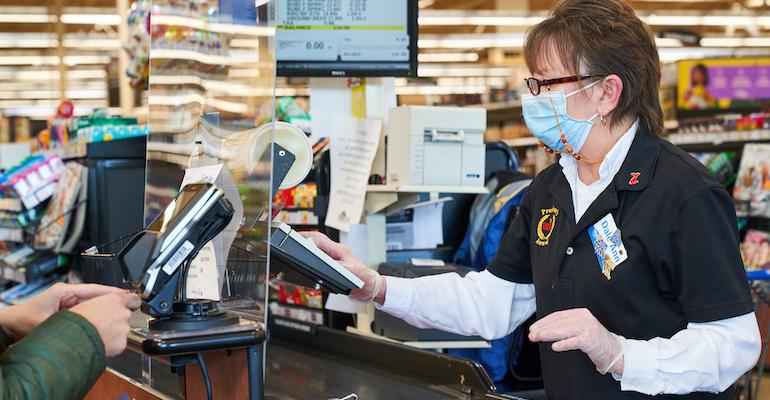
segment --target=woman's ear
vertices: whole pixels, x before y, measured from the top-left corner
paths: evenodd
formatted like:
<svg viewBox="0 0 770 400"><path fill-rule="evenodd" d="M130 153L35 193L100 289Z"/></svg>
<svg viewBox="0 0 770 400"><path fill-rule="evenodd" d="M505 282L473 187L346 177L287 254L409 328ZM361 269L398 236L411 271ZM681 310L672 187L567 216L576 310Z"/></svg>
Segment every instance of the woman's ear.
<svg viewBox="0 0 770 400"><path fill-rule="evenodd" d="M623 89L623 82L617 75L611 74L604 78L597 86L603 90L597 105L597 112L603 116L610 114L617 106L619 102Z"/></svg>

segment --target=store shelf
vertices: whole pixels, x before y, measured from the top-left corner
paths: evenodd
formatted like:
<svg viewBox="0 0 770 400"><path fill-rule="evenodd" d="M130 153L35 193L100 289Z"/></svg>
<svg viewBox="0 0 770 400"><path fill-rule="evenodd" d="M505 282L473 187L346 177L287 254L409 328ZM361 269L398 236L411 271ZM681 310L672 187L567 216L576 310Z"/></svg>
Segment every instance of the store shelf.
<svg viewBox="0 0 770 400"><path fill-rule="evenodd" d="M73 142L62 147L51 149L41 151L40 154L46 157L58 156L64 160L76 158L82 158L86 156L86 144Z"/></svg>
<svg viewBox="0 0 770 400"><path fill-rule="evenodd" d="M761 129L763 130L743 131L730 131L724 132L702 133L674 134L669 135L668 139L672 144L679 145L720 145L730 143L739 144L755 142L770 141L770 129Z"/></svg>
<svg viewBox="0 0 770 400"><path fill-rule="evenodd" d="M367 185L367 193L446 193L469 194L484 194L488 193L488 189L485 187L449 186L411 185Z"/></svg>
<svg viewBox="0 0 770 400"><path fill-rule="evenodd" d="M503 142L510 147L533 147L538 145L538 139L532 136L528 137L522 137L518 138L502 139L502 143Z"/></svg>

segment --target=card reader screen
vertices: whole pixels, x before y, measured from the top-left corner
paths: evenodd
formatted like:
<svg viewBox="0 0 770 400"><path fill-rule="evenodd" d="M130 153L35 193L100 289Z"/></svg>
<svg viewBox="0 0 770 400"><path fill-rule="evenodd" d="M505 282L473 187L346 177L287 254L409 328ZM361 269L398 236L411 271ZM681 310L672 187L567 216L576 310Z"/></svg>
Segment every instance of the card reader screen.
<svg viewBox="0 0 770 400"><path fill-rule="evenodd" d="M173 221L186 210L192 201L199 193L202 185L187 185L182 190L178 196L169 204L162 214L155 219L147 229L151 231L160 232L165 232L172 220Z"/></svg>

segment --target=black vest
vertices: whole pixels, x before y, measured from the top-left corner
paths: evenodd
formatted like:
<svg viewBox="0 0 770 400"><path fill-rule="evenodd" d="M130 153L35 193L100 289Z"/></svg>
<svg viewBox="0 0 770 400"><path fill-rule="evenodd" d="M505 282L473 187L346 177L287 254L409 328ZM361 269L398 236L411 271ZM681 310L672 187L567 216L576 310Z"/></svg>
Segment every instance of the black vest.
<svg viewBox="0 0 770 400"><path fill-rule="evenodd" d="M658 337L669 338L686 327L689 322L707 322L741 315L754 311L740 254L735 213L730 196L709 174L699 162L669 143L650 133L642 123L622 167L613 180L576 223L570 187L559 165L550 166L536 178L517 215L502 242L498 254L488 269L495 275L514 282L535 284L538 319L556 311L575 308L587 308L610 331L630 339L647 340ZM540 345L545 386L550 399L646 399L651 397L640 393L621 391L620 384L609 374L602 376L587 356L579 351L553 353L548 342ZM587 229L608 214L612 215L622 234L621 238L629 257L613 271L609 280L602 272ZM683 396L656 396L665 399L733 399L729 394L694 393Z"/></svg>

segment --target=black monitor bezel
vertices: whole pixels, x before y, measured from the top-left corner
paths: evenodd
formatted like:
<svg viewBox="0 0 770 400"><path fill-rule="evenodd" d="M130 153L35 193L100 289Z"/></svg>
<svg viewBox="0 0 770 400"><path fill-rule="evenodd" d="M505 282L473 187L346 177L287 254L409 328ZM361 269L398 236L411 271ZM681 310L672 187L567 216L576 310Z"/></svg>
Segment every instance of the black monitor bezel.
<svg viewBox="0 0 770 400"><path fill-rule="evenodd" d="M409 77L413 78L417 77L418 55L418 34L419 30L418 21L419 9L418 4L418 0L407 0L407 33L410 39L409 50L410 55L409 64L410 66L408 70L377 69L359 70L341 70L333 68L324 68L302 69L288 68L282 67L282 64L289 64L302 63L302 61L291 61L289 62L276 60L276 70L277 76L284 77L395 77Z"/></svg>

